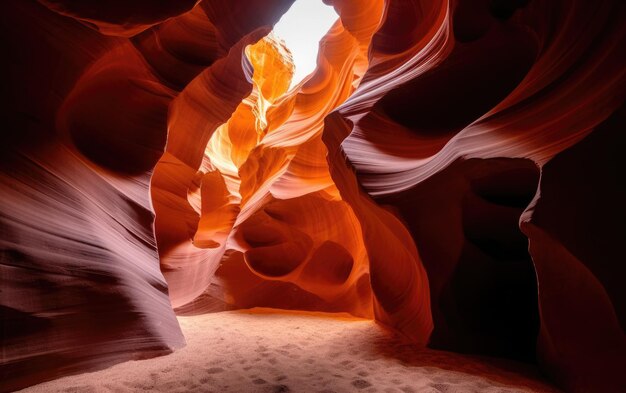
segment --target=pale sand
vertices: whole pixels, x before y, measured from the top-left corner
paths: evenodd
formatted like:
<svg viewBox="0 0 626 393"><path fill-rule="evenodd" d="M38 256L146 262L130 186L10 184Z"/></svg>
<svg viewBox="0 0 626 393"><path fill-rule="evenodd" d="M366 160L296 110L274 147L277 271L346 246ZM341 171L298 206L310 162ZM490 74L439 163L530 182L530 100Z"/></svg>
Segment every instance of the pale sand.
<svg viewBox="0 0 626 393"><path fill-rule="evenodd" d="M532 367L512 362L504 362L446 352L416 348L390 333L372 321L338 317L332 314L310 313L285 313L259 309L248 311L234 311L178 318L188 343L186 347L169 355L146 360L125 362L104 370L62 378L26 389L22 392L123 392L146 391L175 392L426 392L432 393L473 392L499 393L510 392L559 392L540 379Z"/></svg>

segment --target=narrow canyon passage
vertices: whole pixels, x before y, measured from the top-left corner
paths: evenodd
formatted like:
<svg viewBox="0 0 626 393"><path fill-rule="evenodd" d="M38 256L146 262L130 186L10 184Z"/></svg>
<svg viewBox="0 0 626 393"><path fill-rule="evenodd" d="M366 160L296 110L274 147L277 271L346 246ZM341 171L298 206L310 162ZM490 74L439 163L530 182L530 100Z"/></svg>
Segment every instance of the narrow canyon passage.
<svg viewBox="0 0 626 393"><path fill-rule="evenodd" d="M228 119L220 124L215 112L204 106L197 107L194 102L210 102L214 91L202 88L202 79L193 81L171 104L165 152L155 167L150 188L155 214L155 234L161 267L173 306L179 315L259 306L283 309L348 312L355 316L374 318L368 264L360 224L349 204L344 201L329 172L326 147L322 140L323 118L347 99L356 87L367 66L367 48L382 11L382 1L371 3L372 12L345 27L331 7L319 2L319 7L330 10L326 24L331 30L319 32L320 40L306 43L310 65L294 63L304 50L297 46L294 53L274 30L256 42L242 47L243 53L230 52L228 56L249 64L241 76L252 81L252 90L234 108ZM280 19L276 31L294 35L306 27L290 31L283 28ZM296 3L282 18L287 18L302 5ZM298 75L298 69L307 67L311 75ZM356 37L349 29L359 28L362 32ZM229 67L221 77L233 76ZM314 12L309 5L303 11Z"/></svg>
<svg viewBox="0 0 626 393"><path fill-rule="evenodd" d="M626 300L622 243L626 235L626 184L622 162L626 121L626 2L613 0L136 0L127 2L87 0L5 0L0 3L0 47L3 53L2 128L0 135L0 392L24 391L373 392L625 392Z"/></svg>

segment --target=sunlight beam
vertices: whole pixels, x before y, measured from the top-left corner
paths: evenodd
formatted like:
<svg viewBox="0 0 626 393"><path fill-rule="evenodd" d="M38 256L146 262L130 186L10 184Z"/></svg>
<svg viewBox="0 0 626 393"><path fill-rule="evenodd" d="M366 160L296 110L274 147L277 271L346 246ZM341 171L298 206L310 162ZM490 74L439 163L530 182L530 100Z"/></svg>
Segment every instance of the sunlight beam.
<svg viewBox="0 0 626 393"><path fill-rule="evenodd" d="M325 35L338 18L338 16L333 7L325 5L322 0L297 0L275 26L273 31L275 35L284 40L287 47L292 53L295 69L295 73L290 85L290 89L301 81L315 70L320 39Z"/></svg>

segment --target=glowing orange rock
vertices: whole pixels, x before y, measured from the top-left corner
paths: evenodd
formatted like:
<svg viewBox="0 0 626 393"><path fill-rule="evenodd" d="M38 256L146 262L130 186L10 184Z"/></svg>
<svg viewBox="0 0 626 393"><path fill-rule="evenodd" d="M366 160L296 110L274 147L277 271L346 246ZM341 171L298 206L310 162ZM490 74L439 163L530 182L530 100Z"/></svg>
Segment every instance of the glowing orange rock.
<svg viewBox="0 0 626 393"><path fill-rule="evenodd" d="M287 92L293 73L293 65L288 51L277 37L271 35L244 49L252 67L252 93L241 101L225 124L216 128L206 143L197 139L193 146L206 146L201 162L184 158L188 167L186 184L181 182L171 215L161 213L161 204L154 203L157 214L157 239L164 273L169 284L173 305L183 312L220 308L263 306L331 311L348 311L360 316L371 316L373 311L371 295L367 284L368 258L363 246L360 225L350 206L342 201L329 175L321 136L322 118L351 93L353 86L339 91L306 86L346 83L350 64L358 77L363 69L357 66L365 48L353 46L355 37L338 25L326 39L328 48L320 54L322 79L316 75L300 89ZM178 149L179 131L181 143L187 144L196 129L201 132L213 131L204 124L193 125L188 122L193 116L206 117L206 112L179 117L178 112L192 110L185 92L175 100L170 123L170 134L166 151L153 176L153 198L160 200L161 190L172 186L159 183L166 175L171 155L184 157L199 156L199 151ZM276 292L287 285L299 294L288 298ZM190 237L181 236L181 231L173 228L187 228ZM329 64L324 56L337 56ZM338 48L345 48L341 56L336 55ZM376 25L369 27L369 39ZM177 118L186 125L179 128Z"/></svg>

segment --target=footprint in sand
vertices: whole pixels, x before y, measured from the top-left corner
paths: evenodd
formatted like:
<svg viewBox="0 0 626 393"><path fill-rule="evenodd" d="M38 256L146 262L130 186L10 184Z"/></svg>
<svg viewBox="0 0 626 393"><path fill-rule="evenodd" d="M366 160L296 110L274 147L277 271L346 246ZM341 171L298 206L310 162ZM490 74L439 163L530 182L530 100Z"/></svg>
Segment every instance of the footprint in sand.
<svg viewBox="0 0 626 393"><path fill-rule="evenodd" d="M286 393L291 392L290 388L286 385L273 385L270 391L272 393Z"/></svg>
<svg viewBox="0 0 626 393"><path fill-rule="evenodd" d="M357 380L353 380L351 384L355 387L359 389L363 389L372 386L368 381L361 379L355 379Z"/></svg>

